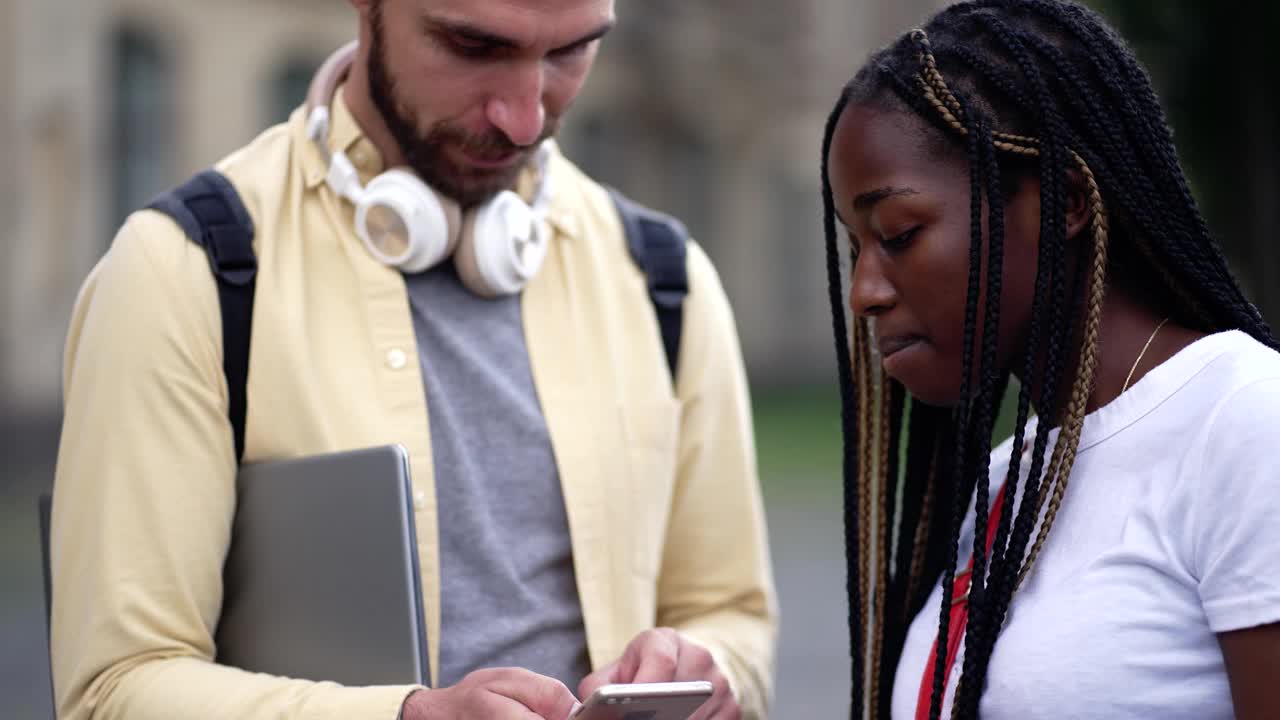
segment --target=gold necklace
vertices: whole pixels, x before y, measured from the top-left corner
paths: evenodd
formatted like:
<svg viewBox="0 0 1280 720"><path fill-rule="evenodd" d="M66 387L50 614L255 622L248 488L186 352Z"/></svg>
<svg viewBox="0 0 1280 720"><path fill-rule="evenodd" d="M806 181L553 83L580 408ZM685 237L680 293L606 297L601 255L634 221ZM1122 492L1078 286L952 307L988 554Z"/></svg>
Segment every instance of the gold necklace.
<svg viewBox="0 0 1280 720"><path fill-rule="evenodd" d="M1149 337L1130 370L1122 388L1121 394L1126 391L1137 367L1143 357L1160 329L1171 319L1167 317L1158 324Z"/></svg>

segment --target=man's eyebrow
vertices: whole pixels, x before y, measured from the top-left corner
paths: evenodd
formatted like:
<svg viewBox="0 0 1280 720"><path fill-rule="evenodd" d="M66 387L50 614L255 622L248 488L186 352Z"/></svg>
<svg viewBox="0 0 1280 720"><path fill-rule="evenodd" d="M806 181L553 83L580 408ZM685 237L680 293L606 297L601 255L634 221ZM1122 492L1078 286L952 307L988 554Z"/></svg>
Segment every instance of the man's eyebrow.
<svg viewBox="0 0 1280 720"><path fill-rule="evenodd" d="M427 27L450 34L471 42L481 43L496 49L514 49L519 46L516 41L465 23L446 20L433 19L427 21Z"/></svg>
<svg viewBox="0 0 1280 720"><path fill-rule="evenodd" d="M610 32L616 24L616 20L610 19L594 30L571 42L556 49L562 50L588 44L602 38Z"/></svg>
<svg viewBox="0 0 1280 720"><path fill-rule="evenodd" d="M470 42L481 43L495 49L506 50L520 48L519 43L515 40L463 22L438 19L427 20L428 27L453 35ZM613 29L616 21L611 19L590 32L556 49L561 50L587 44L601 38Z"/></svg>
<svg viewBox="0 0 1280 720"><path fill-rule="evenodd" d="M853 200L852 206L855 211L864 211L868 210L881 201L890 198L895 197L917 195L917 191L909 188L891 187L883 187L857 195Z"/></svg>

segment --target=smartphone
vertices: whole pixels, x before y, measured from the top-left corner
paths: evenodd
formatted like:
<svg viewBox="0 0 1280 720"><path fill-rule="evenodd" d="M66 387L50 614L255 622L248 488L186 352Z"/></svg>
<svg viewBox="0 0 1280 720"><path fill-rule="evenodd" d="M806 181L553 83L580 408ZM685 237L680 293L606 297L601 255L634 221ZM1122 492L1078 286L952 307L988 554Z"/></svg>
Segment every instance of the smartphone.
<svg viewBox="0 0 1280 720"><path fill-rule="evenodd" d="M583 704L577 713L571 716L571 720L686 720L713 695L712 683L705 681L686 682L625 684L606 685L597 689Z"/></svg>

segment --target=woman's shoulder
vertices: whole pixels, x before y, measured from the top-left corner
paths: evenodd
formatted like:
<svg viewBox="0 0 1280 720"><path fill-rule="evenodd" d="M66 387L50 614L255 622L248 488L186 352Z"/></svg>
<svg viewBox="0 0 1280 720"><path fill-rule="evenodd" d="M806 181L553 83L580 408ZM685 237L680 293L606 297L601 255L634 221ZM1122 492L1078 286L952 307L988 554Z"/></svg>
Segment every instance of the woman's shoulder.
<svg viewBox="0 0 1280 720"><path fill-rule="evenodd" d="M1200 374L1200 391L1213 401L1215 406L1211 412L1211 420L1243 420L1280 419L1280 353L1243 332L1233 331L1207 336L1196 344L1206 344L1213 354Z"/></svg>
<svg viewBox="0 0 1280 720"><path fill-rule="evenodd" d="M1217 474L1215 468L1235 477L1243 471L1251 473L1264 464L1270 466L1272 462L1266 461L1280 444L1280 353L1241 332L1231 332L1209 337L1201 341L1212 340L1220 351L1207 364L1197 378L1196 393L1203 398L1202 410L1185 419L1201 429L1191 448L1200 450L1201 462L1196 464L1196 473L1201 476Z"/></svg>
<svg viewBox="0 0 1280 720"><path fill-rule="evenodd" d="M1080 446L1081 451L1107 454L1128 466L1140 457L1143 462L1168 463L1195 478L1215 468L1226 468L1242 457L1254 458L1266 447L1280 445L1280 353L1241 331L1229 331L1201 337L1158 366L1126 393L1088 417Z"/></svg>
<svg viewBox="0 0 1280 720"><path fill-rule="evenodd" d="M1252 336L1242 331L1234 330L1206 336L1196 343L1204 343L1219 351L1214 359L1226 369L1232 371L1231 376L1247 382L1258 379L1280 378L1280 352L1264 344Z"/></svg>

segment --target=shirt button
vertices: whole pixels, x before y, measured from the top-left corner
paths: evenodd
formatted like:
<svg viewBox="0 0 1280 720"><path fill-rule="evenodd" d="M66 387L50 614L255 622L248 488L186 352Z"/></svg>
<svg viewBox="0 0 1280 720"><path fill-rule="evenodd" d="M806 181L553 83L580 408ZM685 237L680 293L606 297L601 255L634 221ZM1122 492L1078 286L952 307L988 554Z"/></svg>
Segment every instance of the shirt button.
<svg viewBox="0 0 1280 720"><path fill-rule="evenodd" d="M388 367L393 370L400 370L406 367L408 361L407 354L402 350L397 348L391 350L387 353L386 360Z"/></svg>
<svg viewBox="0 0 1280 720"><path fill-rule="evenodd" d="M425 510L426 504L426 497L425 492L418 490L414 492L414 505L416 510L421 511Z"/></svg>

